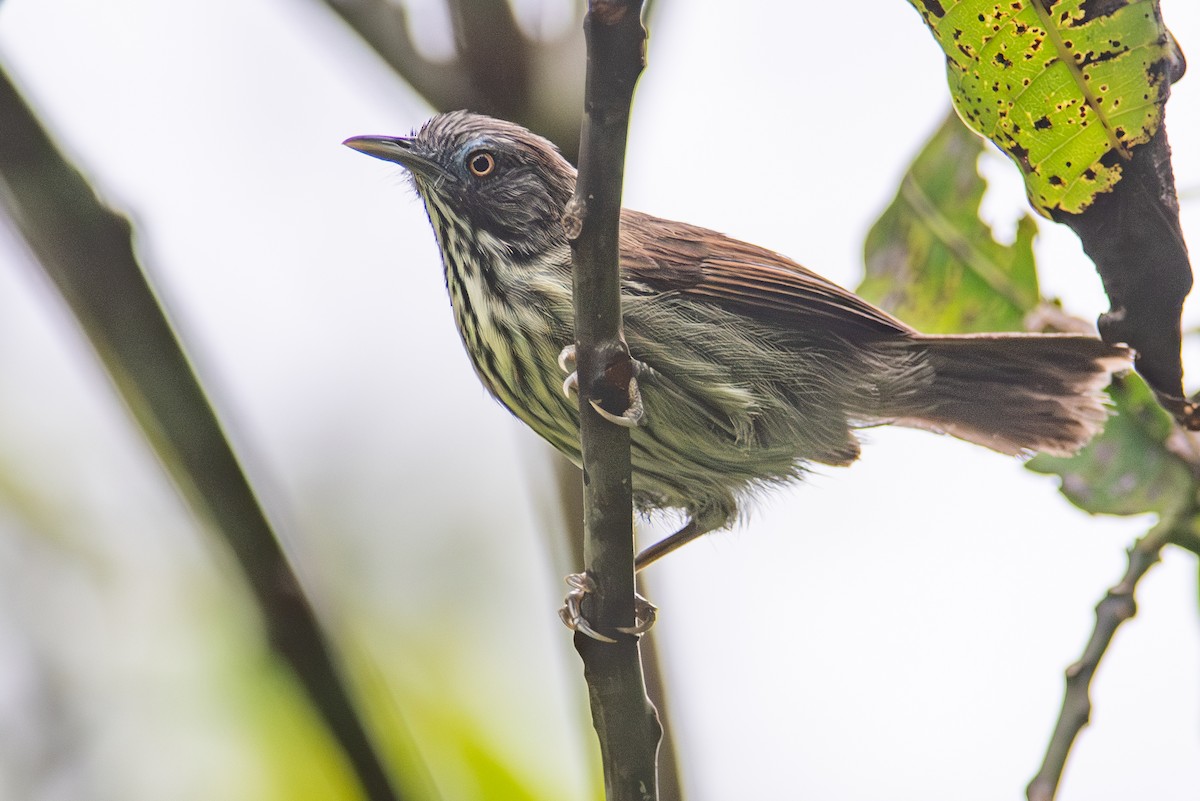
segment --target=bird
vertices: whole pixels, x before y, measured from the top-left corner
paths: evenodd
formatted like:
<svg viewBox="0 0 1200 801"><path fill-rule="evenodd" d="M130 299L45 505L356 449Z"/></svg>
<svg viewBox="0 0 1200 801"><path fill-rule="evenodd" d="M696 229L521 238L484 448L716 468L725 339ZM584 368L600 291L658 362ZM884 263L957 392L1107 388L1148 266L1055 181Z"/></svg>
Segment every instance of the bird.
<svg viewBox="0 0 1200 801"><path fill-rule="evenodd" d="M687 520L678 531L637 554L638 570L705 533L732 527L760 493L803 478L816 465L847 466L860 457L860 429L891 423L946 434L1010 455L1073 455L1102 428L1109 413L1103 391L1113 373L1130 367L1130 350L1084 334L1003 333L924 335L864 299L778 253L702 227L622 208L619 253L624 335L636 370L634 414L605 416L630 426L634 500L639 511L680 510ZM404 168L422 200L438 244L453 316L475 371L490 395L578 466L580 462L579 409L569 392L574 325L571 248L563 216L575 189L576 171L551 142L517 124L463 110L434 115L410 136L353 136L344 145Z"/></svg>

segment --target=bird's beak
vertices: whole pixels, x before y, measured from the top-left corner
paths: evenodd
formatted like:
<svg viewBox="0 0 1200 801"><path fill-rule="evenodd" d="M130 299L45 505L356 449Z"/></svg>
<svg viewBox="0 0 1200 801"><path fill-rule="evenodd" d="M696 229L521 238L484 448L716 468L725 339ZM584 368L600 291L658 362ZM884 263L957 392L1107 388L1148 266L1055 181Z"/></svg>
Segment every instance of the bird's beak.
<svg viewBox="0 0 1200 801"><path fill-rule="evenodd" d="M411 138L403 137L369 136L356 136L345 140L343 144L353 149L376 158L401 165L419 177L439 181L454 177L438 163L414 151L414 143Z"/></svg>

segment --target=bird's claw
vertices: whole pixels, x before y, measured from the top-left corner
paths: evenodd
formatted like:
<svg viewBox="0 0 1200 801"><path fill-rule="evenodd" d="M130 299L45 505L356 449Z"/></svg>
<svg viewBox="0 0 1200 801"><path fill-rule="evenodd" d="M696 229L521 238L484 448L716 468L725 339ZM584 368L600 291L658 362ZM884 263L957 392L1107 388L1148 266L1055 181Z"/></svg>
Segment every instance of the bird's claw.
<svg viewBox="0 0 1200 801"><path fill-rule="evenodd" d="M562 385L562 392L568 399L572 397L572 394L578 392L578 375L574 368L576 361L576 346L572 344L563 348L557 358L558 365L564 373L568 373Z"/></svg>
<svg viewBox="0 0 1200 801"><path fill-rule="evenodd" d="M561 350L557 358L558 365L563 372L574 372L574 366L576 362L576 348L574 344L569 344Z"/></svg>
<svg viewBox="0 0 1200 801"><path fill-rule="evenodd" d="M601 642L616 643L615 639L599 633L593 629L582 613L582 603L587 594L595 590L594 581L585 573L577 573L565 576L565 581L570 588L559 611L560 618L568 629L581 633Z"/></svg>
<svg viewBox="0 0 1200 801"><path fill-rule="evenodd" d="M614 643L618 641L613 638L600 633L593 629L582 613L582 603L587 594L595 590L595 582L585 573L569 574L565 580L570 589L559 612L560 618L569 629L576 631L601 642ZM615 631L637 637L641 636L653 626L657 615L657 607L640 595L635 594L635 622L633 626L617 627Z"/></svg>
<svg viewBox="0 0 1200 801"><path fill-rule="evenodd" d="M589 401L593 409L604 419L616 425L633 429L645 424L646 417L641 395L638 386L636 377L631 377L629 383L629 404L625 411L618 415L609 412L603 408L599 401L593 399Z"/></svg>
<svg viewBox="0 0 1200 801"><path fill-rule="evenodd" d="M632 429L646 424L646 415L636 376L653 373L652 368L636 359L631 359L634 373L630 379L628 388L629 404L622 414L614 414L604 409L599 401L593 399L588 402L598 415L609 422L619 426ZM556 361L563 372L569 372L562 385L562 393L569 398L579 390L578 372L573 369L576 363L576 347L572 344L563 348Z"/></svg>
<svg viewBox="0 0 1200 801"><path fill-rule="evenodd" d="M562 392L569 400L573 394L578 392L578 373L573 371L567 376L562 385Z"/></svg>

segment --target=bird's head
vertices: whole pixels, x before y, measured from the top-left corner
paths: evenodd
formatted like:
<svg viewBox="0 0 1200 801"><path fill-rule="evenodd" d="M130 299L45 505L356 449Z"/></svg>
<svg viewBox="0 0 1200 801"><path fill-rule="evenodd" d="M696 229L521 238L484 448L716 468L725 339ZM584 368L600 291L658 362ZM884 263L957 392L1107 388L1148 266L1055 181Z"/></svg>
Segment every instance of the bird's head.
<svg viewBox="0 0 1200 801"><path fill-rule="evenodd" d="M485 232L516 256L532 256L547 249L547 237L562 239L561 216L574 190L576 173L551 142L513 123L463 111L440 114L427 121L415 135L407 137L357 136L346 140L343 144L368 155L406 167L436 227L440 218L449 218L476 236Z"/></svg>

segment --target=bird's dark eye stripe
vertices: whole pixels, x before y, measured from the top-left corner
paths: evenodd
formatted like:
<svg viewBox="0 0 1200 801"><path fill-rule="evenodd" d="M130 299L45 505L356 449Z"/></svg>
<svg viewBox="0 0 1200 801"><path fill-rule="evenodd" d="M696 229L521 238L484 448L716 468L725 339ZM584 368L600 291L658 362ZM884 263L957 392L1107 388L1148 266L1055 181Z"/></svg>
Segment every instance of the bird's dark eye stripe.
<svg viewBox="0 0 1200 801"><path fill-rule="evenodd" d="M495 168L495 160L492 154L487 151L480 150L473 153L468 157L468 166L473 175L480 177L484 177L490 174Z"/></svg>

